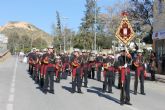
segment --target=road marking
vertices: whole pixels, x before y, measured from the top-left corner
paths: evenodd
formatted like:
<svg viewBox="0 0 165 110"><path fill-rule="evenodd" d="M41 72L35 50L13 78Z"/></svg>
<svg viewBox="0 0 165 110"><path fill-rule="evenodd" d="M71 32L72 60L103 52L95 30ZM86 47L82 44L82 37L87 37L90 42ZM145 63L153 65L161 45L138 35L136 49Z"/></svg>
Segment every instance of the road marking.
<svg viewBox="0 0 165 110"><path fill-rule="evenodd" d="M8 104L6 106L6 110L13 110L13 105L14 99L15 95L14 97L15 89L15 84L16 78L16 74L18 63L18 58L17 56L15 63L14 69L13 76L11 84L9 97L8 100Z"/></svg>
<svg viewBox="0 0 165 110"><path fill-rule="evenodd" d="M11 104L14 100L14 94L10 94L8 101L9 102L11 102Z"/></svg>
<svg viewBox="0 0 165 110"><path fill-rule="evenodd" d="M13 86L12 88L11 86L10 93L14 93L15 92L15 88Z"/></svg>
<svg viewBox="0 0 165 110"><path fill-rule="evenodd" d="M6 109L7 110L13 110L13 104L7 104Z"/></svg>
<svg viewBox="0 0 165 110"><path fill-rule="evenodd" d="M12 81L12 84L15 83L15 76Z"/></svg>
<svg viewBox="0 0 165 110"><path fill-rule="evenodd" d="M128 105L123 105L126 107L132 110L140 110L132 106Z"/></svg>
<svg viewBox="0 0 165 110"><path fill-rule="evenodd" d="M12 83L11 86L11 88L14 88L15 87L15 83Z"/></svg>

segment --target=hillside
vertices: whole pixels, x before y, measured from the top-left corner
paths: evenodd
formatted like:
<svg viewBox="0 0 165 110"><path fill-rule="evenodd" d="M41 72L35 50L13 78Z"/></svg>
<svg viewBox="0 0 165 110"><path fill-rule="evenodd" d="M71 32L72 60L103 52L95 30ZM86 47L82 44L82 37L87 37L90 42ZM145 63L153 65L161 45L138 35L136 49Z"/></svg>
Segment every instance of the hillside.
<svg viewBox="0 0 165 110"><path fill-rule="evenodd" d="M19 34L17 35L21 37L23 36L27 36L33 39L34 40L40 37L41 38L45 40L48 44L51 44L52 40L52 38L49 34L45 32L33 25L29 23L25 22L8 22L6 25L2 26L0 26L0 33L4 34L9 37L14 33L15 33Z"/></svg>

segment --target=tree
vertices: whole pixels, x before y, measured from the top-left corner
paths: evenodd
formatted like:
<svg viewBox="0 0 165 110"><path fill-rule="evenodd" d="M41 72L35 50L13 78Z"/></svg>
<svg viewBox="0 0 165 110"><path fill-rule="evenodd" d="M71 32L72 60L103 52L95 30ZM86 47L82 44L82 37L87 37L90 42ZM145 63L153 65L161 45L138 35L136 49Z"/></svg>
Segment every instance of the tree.
<svg viewBox="0 0 165 110"><path fill-rule="evenodd" d="M7 46L11 53L14 54L14 52L18 51L19 45L18 47L19 41L19 37L17 33L10 33L10 36L8 38L8 45Z"/></svg>
<svg viewBox="0 0 165 110"><path fill-rule="evenodd" d="M53 25L53 31L54 35L52 36L54 36L53 41L53 46L56 47L57 51L59 51L61 47L62 43L62 33L61 24L60 15L58 11L56 11L56 15L57 23L56 25Z"/></svg>
<svg viewBox="0 0 165 110"><path fill-rule="evenodd" d="M35 39L32 44L33 44L33 47L40 49L46 48L47 46L47 42L43 39L40 37L36 39Z"/></svg>
<svg viewBox="0 0 165 110"><path fill-rule="evenodd" d="M20 44L20 49L24 51L26 53L30 51L31 50L30 46L31 48L31 40L29 36L25 35L24 35L20 37L19 46Z"/></svg>
<svg viewBox="0 0 165 110"><path fill-rule="evenodd" d="M132 7L128 7L127 12L128 10L129 15L129 19L132 21L134 30L136 33L140 33L140 34L139 38L143 41L147 43L152 43L152 38L153 28L152 24L153 14L153 0L142 0L144 1L138 0L130 0L130 6Z"/></svg>
<svg viewBox="0 0 165 110"><path fill-rule="evenodd" d="M80 36L83 40L82 43L83 41L82 45L83 44L81 47L89 49L92 49L92 45L90 44L93 44L94 34L95 29L94 29L95 27L93 26L97 25L95 23L95 13L97 17L99 10L97 6L96 5L96 1L94 0L86 0L86 3L85 8L86 6L85 16L86 17L82 18L82 22L79 30Z"/></svg>
<svg viewBox="0 0 165 110"><path fill-rule="evenodd" d="M98 16L98 25L97 36L98 34L97 39L98 37L97 42L99 47L104 48L112 48L112 42L113 40L117 40L115 36L117 29L120 23L122 17L120 16L122 11L124 10L124 6L122 2L118 3L117 3L113 6L111 6L107 7L107 12L105 13L100 13Z"/></svg>

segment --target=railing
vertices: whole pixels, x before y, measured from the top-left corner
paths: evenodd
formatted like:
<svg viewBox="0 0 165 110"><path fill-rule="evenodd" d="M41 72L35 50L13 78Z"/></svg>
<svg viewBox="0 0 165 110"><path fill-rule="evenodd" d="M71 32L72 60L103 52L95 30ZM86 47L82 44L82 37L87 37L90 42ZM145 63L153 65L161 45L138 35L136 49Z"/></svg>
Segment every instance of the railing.
<svg viewBox="0 0 165 110"><path fill-rule="evenodd" d="M10 56L10 54L9 50L7 50L0 53L0 62L5 60L6 59Z"/></svg>

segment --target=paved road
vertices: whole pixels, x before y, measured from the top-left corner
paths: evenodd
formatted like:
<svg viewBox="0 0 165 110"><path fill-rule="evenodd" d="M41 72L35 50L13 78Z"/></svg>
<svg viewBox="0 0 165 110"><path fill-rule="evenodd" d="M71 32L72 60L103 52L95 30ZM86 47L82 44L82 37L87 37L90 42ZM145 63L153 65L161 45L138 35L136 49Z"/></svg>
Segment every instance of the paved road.
<svg viewBox="0 0 165 110"><path fill-rule="evenodd" d="M120 91L115 88L113 88L113 94L106 93L102 93L101 91L102 83L98 82L94 80L89 80L89 87L87 88L82 88L83 94L74 93L76 94L74 94L70 93L71 87L71 83L70 85L71 77L67 80L62 80L60 84L55 83L55 94L43 94L38 87L30 77L26 70L27 70L27 64L21 63L14 57L9 58L6 62L0 64L0 110L164 110L165 91L165 87L164 83L146 81L145 84L145 88L146 96L143 96L139 94L135 96L135 95L131 94L131 103L134 105L130 106L126 105L122 106L119 103L119 95ZM133 85L133 77L132 80L131 85ZM131 89L133 89L133 86L131 86Z"/></svg>

